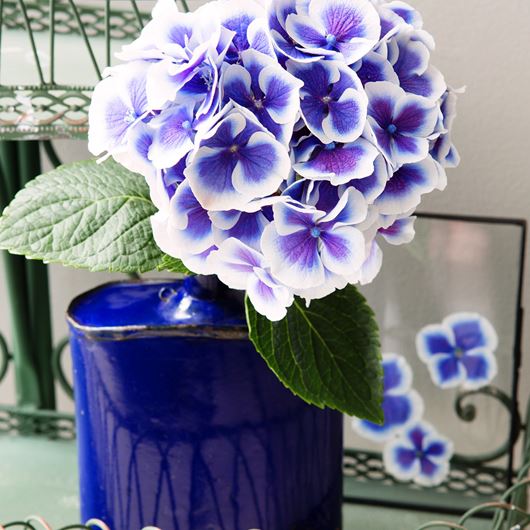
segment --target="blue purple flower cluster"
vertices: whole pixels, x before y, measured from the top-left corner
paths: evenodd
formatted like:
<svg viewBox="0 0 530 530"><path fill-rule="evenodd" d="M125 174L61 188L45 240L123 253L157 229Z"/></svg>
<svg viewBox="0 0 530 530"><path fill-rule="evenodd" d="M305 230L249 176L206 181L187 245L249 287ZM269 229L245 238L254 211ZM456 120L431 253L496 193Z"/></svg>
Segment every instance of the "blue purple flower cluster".
<svg viewBox="0 0 530 530"><path fill-rule="evenodd" d="M256 310L274 321L283 318L295 294L309 300L320 298L351 283L368 283L377 275L383 259L378 236L393 244L407 243L414 237L413 214L423 195L446 186L445 168L458 164L458 155L451 142L450 130L455 114L455 92L448 88L441 73L429 63L434 39L423 29L420 14L402 1L344 0L220 0L206 4L193 13L180 13L173 0L159 0L153 11L153 17L136 40L117 55L124 63L109 69L104 80L96 87L90 111L89 149L96 155L106 154L147 179L158 213L151 219L155 240L163 252L180 259L192 272L216 275L231 288L245 289Z"/></svg>
<svg viewBox="0 0 530 530"><path fill-rule="evenodd" d="M451 441L436 431L434 427L422 419L424 412L423 398L412 388L412 369L404 356L393 354L383 354L384 388L383 408L385 420L383 425L378 425L369 421L356 418L352 420L353 430L363 437L374 442L384 442L383 458L386 471L397 479L404 481L413 481L420 486L435 486L440 484L446 479L450 469L449 463L453 453L453 445Z"/></svg>

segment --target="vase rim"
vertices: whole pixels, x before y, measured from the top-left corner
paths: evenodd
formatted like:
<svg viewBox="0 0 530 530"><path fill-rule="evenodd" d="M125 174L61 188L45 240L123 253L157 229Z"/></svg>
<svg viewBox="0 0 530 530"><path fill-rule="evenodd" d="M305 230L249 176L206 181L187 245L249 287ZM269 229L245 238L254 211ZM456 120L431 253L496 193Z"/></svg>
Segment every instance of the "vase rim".
<svg viewBox="0 0 530 530"><path fill-rule="evenodd" d="M248 329L246 325L231 324L227 325L182 323L170 324L129 324L104 326L80 323L75 316L75 310L85 298L112 286L127 285L141 285L174 283L181 280L173 278L152 278L148 279L136 279L116 280L103 283L78 295L70 302L66 314L66 320L71 328L94 340L128 340L153 336L202 338L212 338L228 340L248 340Z"/></svg>

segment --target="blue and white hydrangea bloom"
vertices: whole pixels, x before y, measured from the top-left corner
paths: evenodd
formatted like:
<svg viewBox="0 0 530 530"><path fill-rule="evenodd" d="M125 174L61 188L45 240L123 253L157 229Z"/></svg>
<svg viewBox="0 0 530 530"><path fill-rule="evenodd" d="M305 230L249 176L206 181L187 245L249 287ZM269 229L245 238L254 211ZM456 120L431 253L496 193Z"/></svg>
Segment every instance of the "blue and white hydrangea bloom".
<svg viewBox="0 0 530 530"><path fill-rule="evenodd" d="M394 245L408 243L414 236L414 211L424 195L447 185L445 169L459 163L451 138L457 92L448 88L441 73L429 63L434 39L424 30L420 14L405 2L393 0L212 0L192 13L180 12L174 0L158 0L150 21L135 42L124 47L118 55L123 64L109 68L94 93L90 114L89 148L96 156L111 156L126 167L146 177L157 212L151 221L155 240L164 252L181 260L192 272L216 275L231 288L246 290L256 309L272 320L282 319L296 294L309 302L355 283L368 283L376 277L382 264L382 240Z"/></svg>
<svg viewBox="0 0 530 530"><path fill-rule="evenodd" d="M425 422L420 422L408 428L397 437L386 444L383 453L385 467L396 479L404 481L412 481L421 486L430 487L439 485L444 481L449 472L450 460L453 454L453 445L451 441L437 433L431 425Z"/></svg>
<svg viewBox="0 0 530 530"><path fill-rule="evenodd" d="M388 353L383 355L383 360L382 364L384 376L383 381L384 389L383 400L384 424L380 425L353 417L352 424L353 428L360 436L376 442L384 442L393 438L396 434L419 421L423 415L424 407L422 398L412 387L413 376L411 367L404 356Z"/></svg>
<svg viewBox="0 0 530 530"><path fill-rule="evenodd" d="M484 317L476 313L454 313L445 318L441 324L433 324L425 327L417 334L416 343L419 358L426 364L434 384L442 388L449 388L460 387L466 390L474 390L489 384L497 374L498 368L495 354L498 344L498 336L492 324Z"/></svg>

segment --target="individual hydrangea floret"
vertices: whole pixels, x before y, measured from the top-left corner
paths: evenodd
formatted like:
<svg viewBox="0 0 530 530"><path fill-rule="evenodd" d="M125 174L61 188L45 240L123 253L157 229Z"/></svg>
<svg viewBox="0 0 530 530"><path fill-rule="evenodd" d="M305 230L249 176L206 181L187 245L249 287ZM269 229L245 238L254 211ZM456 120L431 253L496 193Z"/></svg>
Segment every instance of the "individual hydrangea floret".
<svg viewBox="0 0 530 530"><path fill-rule="evenodd" d="M146 179L157 212L152 219L153 235L160 248L196 274L214 274L234 289L247 289L257 310L271 319L280 320L296 295L310 303L350 284L368 284L378 275L384 257L381 243L406 244L414 237L414 212L425 194L446 187L445 168L457 165L459 158L451 139L458 91L449 88L440 72L430 62L435 40L425 31L419 12L401 0L224 0L210 1L192 13L180 12L174 0L158 0L148 23L137 40L116 54L123 63L109 68L95 90L90 111L89 149L97 156L109 156ZM235 281L228 271L240 266L245 254L245 281Z"/></svg>
<svg viewBox="0 0 530 530"><path fill-rule="evenodd" d="M326 61L314 63L297 63L289 60L287 67L291 74L302 81L300 109L303 118L310 131L324 143L339 142L343 143L355 141L363 132L366 121L367 99L361 83L356 74L343 63L336 61Z"/></svg>
<svg viewBox="0 0 530 530"><path fill-rule="evenodd" d="M287 151L256 119L253 115L240 109L232 109L198 145L197 150L185 173L196 196L205 209L215 211L239 209L244 211L249 208L252 201L273 194L290 173L291 164Z"/></svg>
<svg viewBox="0 0 530 530"><path fill-rule="evenodd" d="M498 344L498 336L492 324L484 317L476 313L455 313L445 318L441 324L434 324L424 327L418 334L416 340L418 354L421 360L426 363L434 384L442 388L452 388L461 386L465 390L474 390L489 384L497 374L498 369L495 354Z"/></svg>

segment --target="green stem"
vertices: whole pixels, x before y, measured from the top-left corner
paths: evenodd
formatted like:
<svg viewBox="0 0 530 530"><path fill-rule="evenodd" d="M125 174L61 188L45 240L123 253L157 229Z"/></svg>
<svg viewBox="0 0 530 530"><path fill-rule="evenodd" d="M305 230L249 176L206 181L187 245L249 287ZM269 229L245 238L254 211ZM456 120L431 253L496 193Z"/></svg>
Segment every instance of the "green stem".
<svg viewBox="0 0 530 530"><path fill-rule="evenodd" d="M52 364L52 349L50 296L49 289L48 270L46 265L39 261L26 260L26 272L28 283L28 297L33 347L40 384L41 406L46 409L55 409L55 394ZM18 150L19 172L22 187L35 177L41 173L40 150L38 141L22 141L17 143Z"/></svg>

